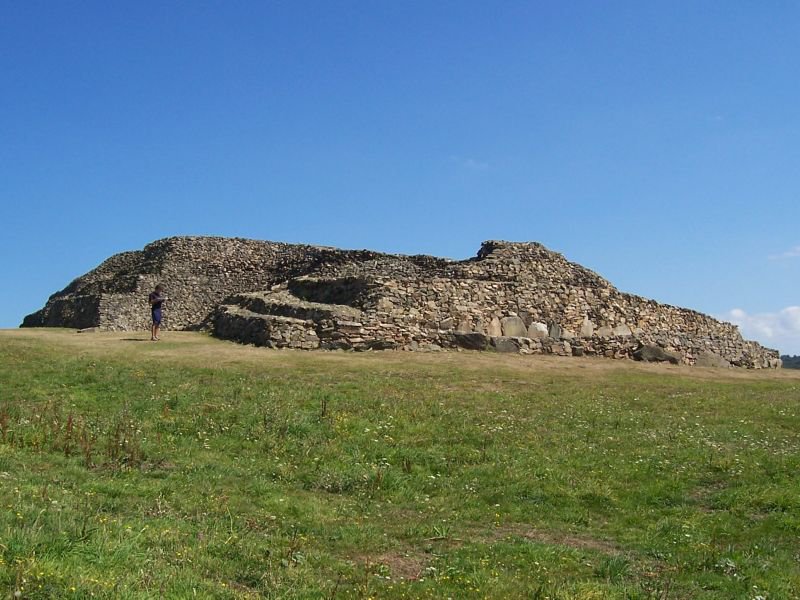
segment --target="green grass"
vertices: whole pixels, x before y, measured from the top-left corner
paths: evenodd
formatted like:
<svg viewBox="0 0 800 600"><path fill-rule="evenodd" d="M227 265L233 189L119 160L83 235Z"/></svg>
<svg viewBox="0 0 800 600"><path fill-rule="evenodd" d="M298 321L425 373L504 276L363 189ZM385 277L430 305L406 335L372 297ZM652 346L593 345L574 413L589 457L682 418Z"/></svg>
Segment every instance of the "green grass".
<svg viewBox="0 0 800 600"><path fill-rule="evenodd" d="M259 350L215 341L198 334L167 334L160 344L134 343L120 335L39 331L0 333L0 594L28 598L436 598L800 599L800 378L786 373L738 373L647 367L621 362L471 354L311 353Z"/></svg>

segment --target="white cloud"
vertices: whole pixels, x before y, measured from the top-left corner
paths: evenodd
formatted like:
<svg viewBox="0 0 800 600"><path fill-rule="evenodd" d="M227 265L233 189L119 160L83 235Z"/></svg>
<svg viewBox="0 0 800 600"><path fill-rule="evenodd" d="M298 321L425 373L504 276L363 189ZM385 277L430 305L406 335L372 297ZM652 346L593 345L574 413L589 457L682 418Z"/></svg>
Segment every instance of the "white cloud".
<svg viewBox="0 0 800 600"><path fill-rule="evenodd" d="M778 260L795 258L800 257L800 245L797 245L785 252L778 254L769 256L770 260Z"/></svg>
<svg viewBox="0 0 800 600"><path fill-rule="evenodd" d="M451 160L463 168L474 171L485 171L489 170L490 166L488 162L469 157L451 156Z"/></svg>
<svg viewBox="0 0 800 600"><path fill-rule="evenodd" d="M489 169L489 163L487 162L476 160L477 159L468 158L463 163L466 168L474 170L478 170L483 171Z"/></svg>
<svg viewBox="0 0 800 600"><path fill-rule="evenodd" d="M782 354L791 354L800 355L800 306L789 306L777 312L750 314L740 308L734 308L721 317L738 326L746 339L754 339L769 347L778 348Z"/></svg>

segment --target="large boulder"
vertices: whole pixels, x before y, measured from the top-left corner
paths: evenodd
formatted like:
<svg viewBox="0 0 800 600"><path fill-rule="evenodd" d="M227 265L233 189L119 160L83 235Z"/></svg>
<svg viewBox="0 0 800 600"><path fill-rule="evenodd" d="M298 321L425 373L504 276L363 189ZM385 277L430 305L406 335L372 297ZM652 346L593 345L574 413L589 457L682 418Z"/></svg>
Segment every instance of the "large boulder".
<svg viewBox="0 0 800 600"><path fill-rule="evenodd" d="M709 351L702 351L695 357L695 366L701 367L722 368L727 368L731 367L731 363L717 354Z"/></svg>
<svg viewBox="0 0 800 600"><path fill-rule="evenodd" d="M583 338L588 338L594 336L595 327L594 323L586 316L580 328L579 332L579 336Z"/></svg>
<svg viewBox="0 0 800 600"><path fill-rule="evenodd" d="M633 352L633 358L638 361L653 362L668 362L672 364L680 364L680 357L675 354L664 349L659 346L647 344Z"/></svg>
<svg viewBox="0 0 800 600"><path fill-rule="evenodd" d="M546 324L539 322L532 322L528 329L527 337L534 339L539 339L548 337L548 328Z"/></svg>
<svg viewBox="0 0 800 600"><path fill-rule="evenodd" d="M526 337L528 333L527 327L525 325L523 320L518 316L508 316L501 320L502 330L503 336L516 337Z"/></svg>
<svg viewBox="0 0 800 600"><path fill-rule="evenodd" d="M521 346L520 340L517 338L506 336L491 337L491 345L497 352L506 353L519 353Z"/></svg>
<svg viewBox="0 0 800 600"><path fill-rule="evenodd" d="M458 347L473 350L486 350L489 346L489 337L481 333L475 332L457 332L452 333L453 343Z"/></svg>
<svg viewBox="0 0 800 600"><path fill-rule="evenodd" d="M502 336L502 326L500 321L498 317L493 317L489 324L488 323L487 334L491 337L495 337Z"/></svg>
<svg viewBox="0 0 800 600"><path fill-rule="evenodd" d="M612 331L615 336L622 337L628 336L632 335L632 332L628 325L624 324L621 324L615 327L614 327Z"/></svg>

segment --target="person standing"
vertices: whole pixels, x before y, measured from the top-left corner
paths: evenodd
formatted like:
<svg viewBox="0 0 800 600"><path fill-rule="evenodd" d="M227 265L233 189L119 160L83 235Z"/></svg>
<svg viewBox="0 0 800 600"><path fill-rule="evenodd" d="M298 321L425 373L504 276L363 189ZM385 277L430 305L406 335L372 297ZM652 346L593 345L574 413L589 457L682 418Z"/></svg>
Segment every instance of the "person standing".
<svg viewBox="0 0 800 600"><path fill-rule="evenodd" d="M149 294L149 303L151 307L152 326L151 327L151 341L159 341L158 335L162 320L162 303L169 299L164 296L164 289L162 285L157 284L154 291Z"/></svg>

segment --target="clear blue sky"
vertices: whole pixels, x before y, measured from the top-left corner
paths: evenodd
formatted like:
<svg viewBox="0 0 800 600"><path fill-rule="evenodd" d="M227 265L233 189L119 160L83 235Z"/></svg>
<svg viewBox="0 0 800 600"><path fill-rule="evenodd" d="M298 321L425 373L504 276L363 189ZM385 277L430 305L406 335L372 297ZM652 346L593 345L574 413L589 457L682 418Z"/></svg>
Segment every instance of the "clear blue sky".
<svg viewBox="0 0 800 600"><path fill-rule="evenodd" d="M211 234L467 258L487 239L538 241L599 272L620 289L737 321L746 335L785 352L800 354L800 109L800 5L796 2L425 2L49 2L0 0L0 201L2 207L0 327L15 327L56 291L109 256L173 234Z"/></svg>

